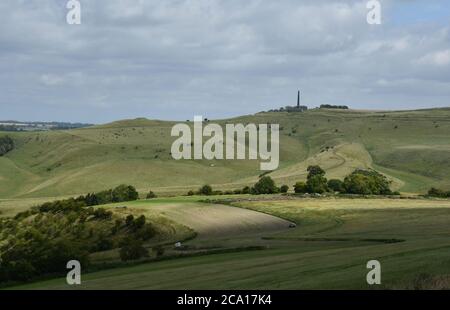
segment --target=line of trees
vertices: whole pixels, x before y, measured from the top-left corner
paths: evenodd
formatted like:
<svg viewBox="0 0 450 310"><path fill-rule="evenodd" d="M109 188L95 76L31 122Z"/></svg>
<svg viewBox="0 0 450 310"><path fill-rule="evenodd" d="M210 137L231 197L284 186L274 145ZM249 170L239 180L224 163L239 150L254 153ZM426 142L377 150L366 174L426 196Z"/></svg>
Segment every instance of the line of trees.
<svg viewBox="0 0 450 310"><path fill-rule="evenodd" d="M209 196L212 195L227 195L250 194L255 195L268 194L283 193L287 193L289 189L289 186L285 185L278 187L270 176L262 176L252 187L246 186L242 189L238 189L225 191L215 190L209 185L205 185L195 192L191 190L187 194L188 196L199 195Z"/></svg>
<svg viewBox="0 0 450 310"><path fill-rule="evenodd" d="M319 106L321 107L319 108L326 109L349 109L349 107L345 105L336 105L324 104Z"/></svg>
<svg viewBox="0 0 450 310"><path fill-rule="evenodd" d="M445 198L450 198L450 191L446 191L439 189L435 188L431 188L428 192L428 196L430 197Z"/></svg>
<svg viewBox="0 0 450 310"><path fill-rule="evenodd" d="M295 193L302 194L308 194L338 193L345 194L372 195L399 195L399 192L393 192L390 188L390 182L385 176L374 170L370 169L366 170L362 169L357 169L344 178L344 180L334 179L328 180L325 176L325 172L319 165L312 165L307 168L308 173L306 182L297 182L294 186ZM247 186L242 189L230 191L221 191L215 190L209 185L205 185L196 191L189 191L187 195L206 195L204 196L217 195L248 194L257 195L266 194L287 193L289 190L289 186L285 185L278 187L273 179L267 175L262 175L258 181L251 187ZM447 195L446 191L442 193L435 190L435 195Z"/></svg>
<svg viewBox="0 0 450 310"><path fill-rule="evenodd" d="M336 192L349 194L372 195L389 195L400 194L397 192L392 192L390 188L390 181L383 175L374 170L369 170L357 169L347 176L345 177L344 181L337 179L326 180L325 172L321 167L316 165L317 166L309 166L307 170L308 174L306 182L297 182L294 186L294 191L297 193L316 193L320 194L328 192Z"/></svg>

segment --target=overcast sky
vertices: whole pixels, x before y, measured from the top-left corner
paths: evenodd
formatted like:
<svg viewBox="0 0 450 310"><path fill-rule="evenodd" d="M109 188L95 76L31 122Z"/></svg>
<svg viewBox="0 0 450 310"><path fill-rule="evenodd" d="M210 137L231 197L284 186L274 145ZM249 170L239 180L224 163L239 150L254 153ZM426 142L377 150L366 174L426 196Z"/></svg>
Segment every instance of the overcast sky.
<svg viewBox="0 0 450 310"><path fill-rule="evenodd" d="M81 0L82 25L66 24L66 0L0 0L0 119L87 122L101 123L126 118L142 117L164 119L189 119L198 114L212 119L251 113L296 103L297 89L301 89L303 104L313 107L322 104L335 104L367 109L405 109L450 106L450 1L382 0L382 25L369 25L366 21L366 0L330 1L306 0Z"/></svg>

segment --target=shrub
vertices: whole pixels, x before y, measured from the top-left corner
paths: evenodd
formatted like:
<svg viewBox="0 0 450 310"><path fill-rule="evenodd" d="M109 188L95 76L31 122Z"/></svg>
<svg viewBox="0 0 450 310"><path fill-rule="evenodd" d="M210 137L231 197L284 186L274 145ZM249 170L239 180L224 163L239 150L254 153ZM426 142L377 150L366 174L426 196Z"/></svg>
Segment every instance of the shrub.
<svg viewBox="0 0 450 310"><path fill-rule="evenodd" d="M103 220L110 220L112 217L112 212L110 211L108 211L102 208L98 208L96 209L95 209L93 214L96 219Z"/></svg>
<svg viewBox="0 0 450 310"><path fill-rule="evenodd" d="M242 190L242 194L250 194L251 190L252 189L248 186L245 186Z"/></svg>
<svg viewBox="0 0 450 310"><path fill-rule="evenodd" d="M434 188L431 188L428 192L428 196L433 197L446 198L450 197L450 191L447 191L447 192L443 190Z"/></svg>
<svg viewBox="0 0 450 310"><path fill-rule="evenodd" d="M199 190L199 194L202 195L208 195L206 196L212 195L212 193L213 191L211 186L209 185L206 185L202 186Z"/></svg>
<svg viewBox="0 0 450 310"><path fill-rule="evenodd" d="M194 196L195 195L194 191L190 190L189 190L187 194L189 196Z"/></svg>
<svg viewBox="0 0 450 310"><path fill-rule="evenodd" d="M271 194L276 193L280 190L275 186L275 183L271 177L269 176L264 176L255 184L251 191L251 193L256 195L265 194Z"/></svg>
<svg viewBox="0 0 450 310"><path fill-rule="evenodd" d="M287 185L282 185L280 188L280 192L283 193L287 193L289 189L289 186Z"/></svg>
<svg viewBox="0 0 450 310"><path fill-rule="evenodd" d="M134 221L134 216L132 215L128 215L125 220L125 223L127 227L129 227L133 225Z"/></svg>
<svg viewBox="0 0 450 310"><path fill-rule="evenodd" d="M158 245L154 247L153 246L152 251L155 253L156 257L160 257L165 254L164 253L165 251L163 246L159 245Z"/></svg>
<svg viewBox="0 0 450 310"><path fill-rule="evenodd" d="M122 246L120 250L120 257L122 261L127 261L139 259L148 255L148 253L147 249L143 247L143 243L142 241L129 238L128 238L122 242Z"/></svg>
<svg viewBox="0 0 450 310"><path fill-rule="evenodd" d="M327 185L329 189L335 192L339 192L341 193L345 192L344 183L343 181L336 179L332 179L328 181Z"/></svg>
<svg viewBox="0 0 450 310"><path fill-rule="evenodd" d="M129 185L120 185L113 189L111 194L112 196L112 202L119 202L137 200L139 196L138 192L136 190L133 186Z"/></svg>
<svg viewBox="0 0 450 310"><path fill-rule="evenodd" d="M295 193L300 193L302 194L307 193L307 187L305 182L298 182L294 185L294 189Z"/></svg>
<svg viewBox="0 0 450 310"><path fill-rule="evenodd" d="M149 191L149 192L146 196L147 199L152 199L157 198L157 196L153 191Z"/></svg>

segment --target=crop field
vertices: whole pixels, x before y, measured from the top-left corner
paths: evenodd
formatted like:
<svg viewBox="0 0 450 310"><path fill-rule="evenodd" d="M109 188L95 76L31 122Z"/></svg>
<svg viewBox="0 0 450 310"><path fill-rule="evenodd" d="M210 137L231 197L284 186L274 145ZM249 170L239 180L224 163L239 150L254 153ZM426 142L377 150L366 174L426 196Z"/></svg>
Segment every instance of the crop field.
<svg viewBox="0 0 450 310"><path fill-rule="evenodd" d="M76 289L311 289L370 289L366 282L366 263L373 259L379 260L382 267L382 288L394 289L437 288L450 288L450 201L425 199L367 199L323 198L305 199L277 196L265 196L256 198L241 195L227 206L222 204L200 204L197 197L184 197L127 203L126 212L145 212L155 217L162 217L198 232L198 236L183 243L186 247L185 256L169 259L177 250L170 244L166 244L168 259L84 274L82 285ZM70 289L62 278L33 283L15 288L26 289ZM297 227L288 227L290 222L295 222ZM218 222L213 217L221 217L222 221ZM255 216L244 212L257 212ZM117 204L109 208L118 208ZM199 224L197 218L203 219ZM200 249L205 250L198 255Z"/></svg>

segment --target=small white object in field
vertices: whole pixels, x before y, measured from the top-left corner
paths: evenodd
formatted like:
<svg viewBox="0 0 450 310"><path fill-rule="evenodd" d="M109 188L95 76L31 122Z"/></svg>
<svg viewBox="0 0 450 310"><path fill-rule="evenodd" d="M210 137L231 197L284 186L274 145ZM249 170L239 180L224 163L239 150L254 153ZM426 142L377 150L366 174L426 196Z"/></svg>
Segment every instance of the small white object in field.
<svg viewBox="0 0 450 310"><path fill-rule="evenodd" d="M178 248L182 246L181 242L177 242L176 244L175 242L175 247Z"/></svg>

